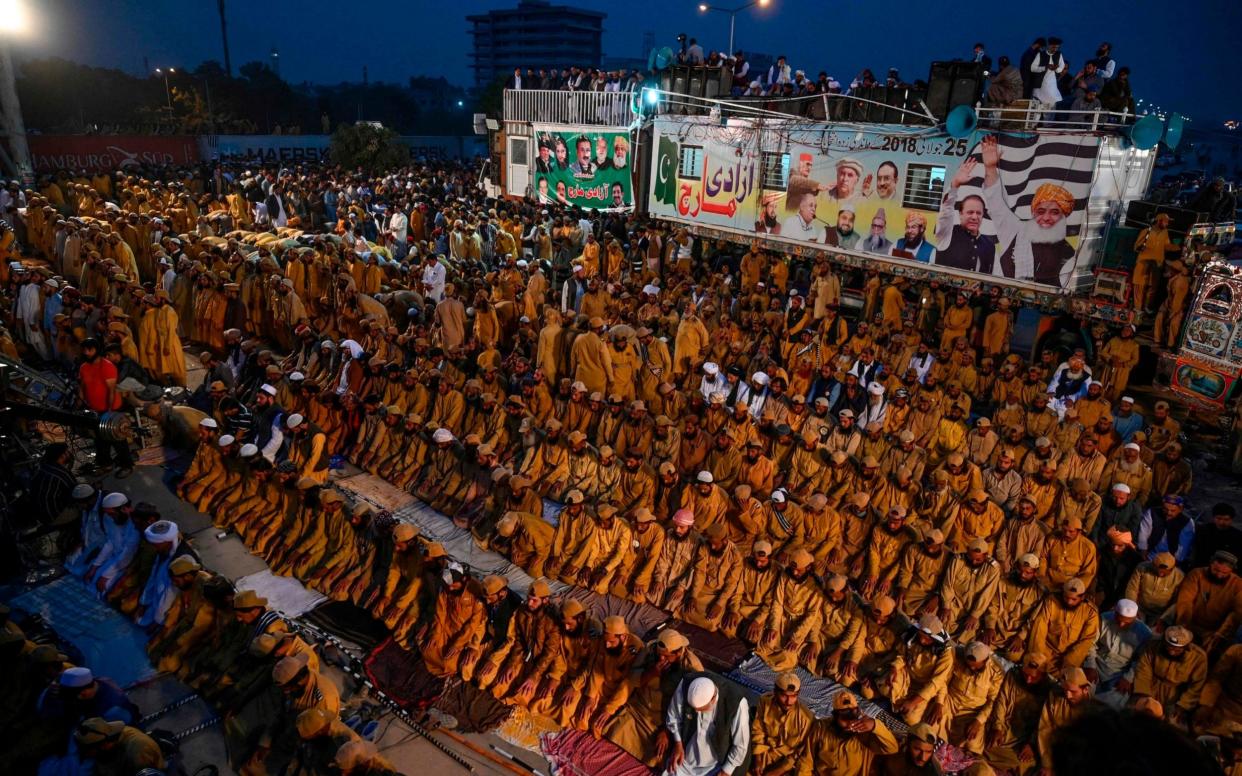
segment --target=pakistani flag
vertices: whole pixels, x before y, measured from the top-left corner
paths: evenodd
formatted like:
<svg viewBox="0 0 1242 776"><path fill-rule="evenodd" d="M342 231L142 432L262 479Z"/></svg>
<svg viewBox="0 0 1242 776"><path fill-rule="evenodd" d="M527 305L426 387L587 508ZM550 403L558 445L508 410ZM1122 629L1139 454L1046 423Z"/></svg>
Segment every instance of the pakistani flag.
<svg viewBox="0 0 1242 776"><path fill-rule="evenodd" d="M676 172L679 152L679 148L676 141L661 135L659 141L659 150L654 195L657 202L670 205L674 204L676 196Z"/></svg>

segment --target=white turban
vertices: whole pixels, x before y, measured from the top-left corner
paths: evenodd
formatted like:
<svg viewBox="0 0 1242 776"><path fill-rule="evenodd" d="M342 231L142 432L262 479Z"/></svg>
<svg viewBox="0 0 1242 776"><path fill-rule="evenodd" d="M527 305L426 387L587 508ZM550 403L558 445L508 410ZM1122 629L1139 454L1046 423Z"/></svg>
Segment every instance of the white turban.
<svg viewBox="0 0 1242 776"><path fill-rule="evenodd" d="M170 542L176 540L179 534L177 525L171 521L167 520L159 520L154 523L145 530L144 535L147 541L154 543L159 543Z"/></svg>
<svg viewBox="0 0 1242 776"><path fill-rule="evenodd" d="M118 508L124 506L129 503L129 499L125 494L118 492L113 492L108 494L102 499L101 506L106 509Z"/></svg>
<svg viewBox="0 0 1242 776"><path fill-rule="evenodd" d="M1123 617L1137 617L1139 612L1138 604L1134 601L1129 599L1120 599L1116 604L1115 609L1116 613Z"/></svg>

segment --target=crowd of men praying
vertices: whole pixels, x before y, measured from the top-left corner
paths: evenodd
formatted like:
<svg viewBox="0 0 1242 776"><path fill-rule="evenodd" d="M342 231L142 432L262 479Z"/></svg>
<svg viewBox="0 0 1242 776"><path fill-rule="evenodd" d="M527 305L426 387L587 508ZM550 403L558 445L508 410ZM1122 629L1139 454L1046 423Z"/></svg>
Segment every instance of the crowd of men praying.
<svg viewBox="0 0 1242 776"><path fill-rule="evenodd" d="M434 163L369 177L332 168L232 170L226 180L162 172L47 181L5 236L6 352L104 381L103 394L82 393L97 412L139 401L121 385L185 385L187 350L206 372L187 404L147 403L169 442L194 450L175 492L283 575L370 612L437 677L458 677L504 702L613 742L645 764L672 774L936 773L942 741L960 751L976 771L1053 772L1055 740L1078 719L1101 708L1220 740L1228 769L1242 729L1242 597L1234 507L1198 490L1169 404L1135 401L1128 380L1141 355L1132 328L1087 330L1080 347L1013 353L1014 303L999 287L974 296L946 284L864 275L860 316L846 316L841 289L852 278L828 256L798 258L701 239L668 224L483 197L466 168ZM150 633L150 658L223 709L233 767L255 773L381 773L392 766L339 721L340 697L312 649L264 600L203 568L173 522L118 491L102 492L67 475L44 512L78 526L68 569ZM330 473L347 462L410 493L536 580L517 592L503 576L478 577L415 527L335 488ZM691 639L702 630L742 642L776 672L775 689L750 703L730 681L705 671ZM30 750L68 736L106 761L142 733L86 701L91 714L47 735L43 716L21 717ZM596 619L580 601L554 594L558 582L662 610L674 621L647 642L619 615ZM13 660L43 667L14 677L41 708L45 683L80 703L81 672L12 639ZM806 673L840 683L831 715L817 720L798 696ZM48 465L73 470L67 451L53 446ZM93 474L111 467L110 446L102 442Z"/></svg>

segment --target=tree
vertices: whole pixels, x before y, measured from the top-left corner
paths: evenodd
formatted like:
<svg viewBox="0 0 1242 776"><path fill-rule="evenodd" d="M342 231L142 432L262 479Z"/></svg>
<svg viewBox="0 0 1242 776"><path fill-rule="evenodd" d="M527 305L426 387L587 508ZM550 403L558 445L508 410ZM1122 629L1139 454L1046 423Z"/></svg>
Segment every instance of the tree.
<svg viewBox="0 0 1242 776"><path fill-rule="evenodd" d="M385 127L378 127L367 124L341 125L332 136L329 151L333 163L349 169L359 168L368 173L378 173L405 164L409 158L409 148L401 143L396 132Z"/></svg>

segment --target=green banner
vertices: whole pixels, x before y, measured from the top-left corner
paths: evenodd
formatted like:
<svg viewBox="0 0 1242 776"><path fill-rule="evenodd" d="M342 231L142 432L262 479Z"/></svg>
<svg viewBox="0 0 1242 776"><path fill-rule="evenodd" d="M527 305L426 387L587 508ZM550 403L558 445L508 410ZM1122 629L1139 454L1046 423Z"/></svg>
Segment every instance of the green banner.
<svg viewBox="0 0 1242 776"><path fill-rule="evenodd" d="M536 130L538 154L535 164L535 192L540 201L600 210L630 208L633 202L628 132Z"/></svg>
<svg viewBox="0 0 1242 776"><path fill-rule="evenodd" d="M679 151L678 142L661 134L659 138L658 161L654 185L654 193L656 201L665 204L672 205L675 200L677 178L676 174L678 162Z"/></svg>

